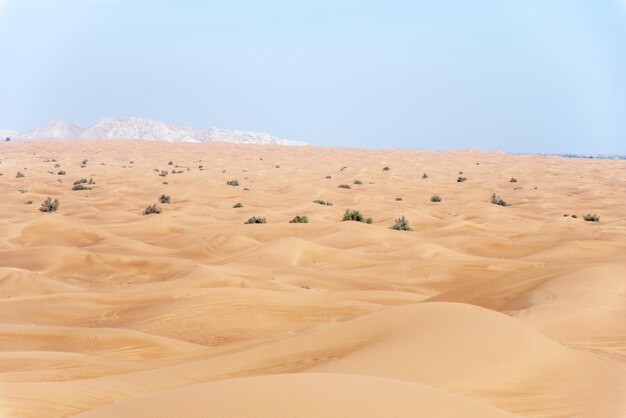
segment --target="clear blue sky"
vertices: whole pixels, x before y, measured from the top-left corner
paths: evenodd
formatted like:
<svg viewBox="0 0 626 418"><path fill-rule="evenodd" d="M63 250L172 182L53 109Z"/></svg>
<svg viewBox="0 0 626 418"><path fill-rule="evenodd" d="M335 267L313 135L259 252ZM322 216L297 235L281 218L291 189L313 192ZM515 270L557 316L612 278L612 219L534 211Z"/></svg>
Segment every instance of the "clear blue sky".
<svg viewBox="0 0 626 418"><path fill-rule="evenodd" d="M626 153L626 0L428 0L312 0L308 1L286 0L0 0L0 128L23 130L60 118L88 127L100 116L137 116L181 123L197 128L215 127L261 131L318 145L452 149L471 147L519 152Z"/></svg>

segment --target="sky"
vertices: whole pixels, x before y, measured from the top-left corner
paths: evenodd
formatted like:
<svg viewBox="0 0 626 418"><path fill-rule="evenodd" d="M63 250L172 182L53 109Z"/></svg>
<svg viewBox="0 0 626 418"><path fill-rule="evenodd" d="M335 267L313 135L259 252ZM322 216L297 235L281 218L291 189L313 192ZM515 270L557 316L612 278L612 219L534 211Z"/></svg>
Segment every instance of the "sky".
<svg viewBox="0 0 626 418"><path fill-rule="evenodd" d="M518 152L626 154L626 0L384 0L0 0L0 128L23 131L59 118L87 127L103 116L136 116L184 124L201 130L213 127L263 132L316 145L378 148L461 149L470 147Z"/></svg>

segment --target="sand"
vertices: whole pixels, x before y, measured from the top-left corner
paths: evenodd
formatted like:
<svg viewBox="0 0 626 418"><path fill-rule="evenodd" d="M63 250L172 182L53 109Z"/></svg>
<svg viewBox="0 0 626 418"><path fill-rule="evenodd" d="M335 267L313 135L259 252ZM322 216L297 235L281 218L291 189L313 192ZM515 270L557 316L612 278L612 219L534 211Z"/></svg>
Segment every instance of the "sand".
<svg viewBox="0 0 626 418"><path fill-rule="evenodd" d="M0 144L0 385L0 416L15 417L312 417L626 417L626 161L514 155L474 150L442 152L126 141L32 141ZM359 210L374 223L340 222L347 208ZM61 201L56 213L40 213L39 206L48 195ZM389 229L402 214L409 219L412 232ZM95 180L90 190L72 191L72 183L81 178ZM504 207L489 203L494 191L512 205ZM142 215L152 202L163 208L160 214ZM267 224L243 224L252 216L265 216ZM308 215L309 224L288 223L297 215ZM584 222L586 213L599 213L601 222ZM158 203L161 193L171 196L171 204ZM332 207L313 203L317 199L333 202ZM443 198L438 204L429 200L435 193ZM237 178L239 187L225 184Z"/></svg>

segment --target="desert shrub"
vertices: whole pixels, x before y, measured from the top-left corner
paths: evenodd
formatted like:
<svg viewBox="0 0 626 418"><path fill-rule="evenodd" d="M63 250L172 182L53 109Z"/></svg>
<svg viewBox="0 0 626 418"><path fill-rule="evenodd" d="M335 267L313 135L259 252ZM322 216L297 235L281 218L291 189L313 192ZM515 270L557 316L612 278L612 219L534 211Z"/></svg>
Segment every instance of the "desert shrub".
<svg viewBox="0 0 626 418"><path fill-rule="evenodd" d="M333 206L333 204L332 202L316 199L318 200L314 200L313 203L320 204L320 205Z"/></svg>
<svg viewBox="0 0 626 418"><path fill-rule="evenodd" d="M518 180L514 177L511 177L510 180L511 183L517 183Z"/></svg>
<svg viewBox="0 0 626 418"><path fill-rule="evenodd" d="M171 203L171 199L169 195L162 194L159 198L159 202L162 204L169 204Z"/></svg>
<svg viewBox="0 0 626 418"><path fill-rule="evenodd" d="M427 179L429 177L428 174L424 173L423 172L422 179Z"/></svg>
<svg viewBox="0 0 626 418"><path fill-rule="evenodd" d="M389 228L396 230L411 231L412 231L412 228L410 227L408 219L403 215L401 218L397 218L395 221L394 225Z"/></svg>
<svg viewBox="0 0 626 418"><path fill-rule="evenodd" d="M203 170L204 168L204 166L203 165L199 165L198 168L199 170Z"/></svg>
<svg viewBox="0 0 626 418"><path fill-rule="evenodd" d="M247 188L243 188L244 191L250 191L250 189L246 187Z"/></svg>
<svg viewBox="0 0 626 418"><path fill-rule="evenodd" d="M491 199L491 203L496 205L503 206L510 206L510 203L509 203L505 201L499 196L494 193L493 192Z"/></svg>
<svg viewBox="0 0 626 418"><path fill-rule="evenodd" d="M29 191L26 189L19 189L18 191L22 194L26 193Z"/></svg>
<svg viewBox="0 0 626 418"><path fill-rule="evenodd" d="M596 214L587 214L582 218L586 221L593 222L599 222L600 220L600 216Z"/></svg>
<svg viewBox="0 0 626 418"><path fill-rule="evenodd" d="M53 212L57 210L59 206L59 202L58 199L51 200L53 199L51 197L47 197L47 198L44 202L43 201L39 210L43 212Z"/></svg>
<svg viewBox="0 0 626 418"><path fill-rule="evenodd" d="M325 179L329 179L333 178L329 175L325 176Z"/></svg>
<svg viewBox="0 0 626 418"><path fill-rule="evenodd" d="M84 184L80 183L78 184L74 184L72 188L73 191L78 191L91 190L91 187L85 186Z"/></svg>
<svg viewBox="0 0 626 418"><path fill-rule="evenodd" d="M442 201L442 198L438 195L433 195L430 200L432 202L433 202L437 203Z"/></svg>
<svg viewBox="0 0 626 418"><path fill-rule="evenodd" d="M374 222L373 221L371 217L365 218L358 210L354 210L346 209L343 216L342 221L353 221L362 222L370 224Z"/></svg>
<svg viewBox="0 0 626 418"><path fill-rule="evenodd" d="M465 182L467 179L467 177L460 176L457 178L457 182Z"/></svg>
<svg viewBox="0 0 626 418"><path fill-rule="evenodd" d="M301 216L300 215L296 216L291 220L290 219L289 223L309 223L309 220L307 216L305 215Z"/></svg>
<svg viewBox="0 0 626 418"><path fill-rule="evenodd" d="M26 176L21 172L19 171L17 172L15 177L18 178L22 178Z"/></svg>
<svg viewBox="0 0 626 418"><path fill-rule="evenodd" d="M160 207L159 207L155 204L151 204L150 206L149 204L143 212L144 215L155 214L160 214L162 211Z"/></svg>
<svg viewBox="0 0 626 418"><path fill-rule="evenodd" d="M577 218L579 217L575 214L572 214L571 217L576 219Z"/></svg>
<svg viewBox="0 0 626 418"><path fill-rule="evenodd" d="M159 176L164 177L168 175L168 171L164 170L162 170L159 174Z"/></svg>
<svg viewBox="0 0 626 418"><path fill-rule="evenodd" d="M349 167L345 166L341 168L340 171L343 171Z"/></svg>
<svg viewBox="0 0 626 418"><path fill-rule="evenodd" d="M226 183L227 185L232 186L239 186L239 183L237 179L232 179L234 180L228 180Z"/></svg>
<svg viewBox="0 0 626 418"><path fill-rule="evenodd" d="M275 165L275 168L280 168L280 165Z"/></svg>
<svg viewBox="0 0 626 418"><path fill-rule="evenodd" d="M54 164L54 168L59 168L60 166L60 164L56 163L58 164Z"/></svg>
<svg viewBox="0 0 626 418"><path fill-rule="evenodd" d="M266 219L265 217L257 216L252 216L254 217L250 217L245 223L246 224L262 224L266 223Z"/></svg>
<svg viewBox="0 0 626 418"><path fill-rule="evenodd" d="M33 202L32 200L29 200L25 202L26 205L30 205L34 203Z"/></svg>
<svg viewBox="0 0 626 418"><path fill-rule="evenodd" d="M81 165L85 165L89 162L87 161L89 160L85 159L83 160Z"/></svg>
<svg viewBox="0 0 626 418"><path fill-rule="evenodd" d="M169 161L168 164L170 166L174 165L173 164L173 161Z"/></svg>
<svg viewBox="0 0 626 418"><path fill-rule="evenodd" d="M338 188L351 189L351 186L347 184L342 184L338 185Z"/></svg>
<svg viewBox="0 0 626 418"><path fill-rule="evenodd" d="M357 179L355 179L354 182L355 185L362 185L362 181Z"/></svg>
<svg viewBox="0 0 626 418"><path fill-rule="evenodd" d="M240 202L236 203L234 206L233 204L233 208L242 208L244 205Z"/></svg>
<svg viewBox="0 0 626 418"><path fill-rule="evenodd" d="M390 167L388 166L386 166L381 170L386 171L390 171Z"/></svg>
<svg viewBox="0 0 626 418"><path fill-rule="evenodd" d="M396 197L395 200L398 201L402 201L403 200L402 197Z"/></svg>
<svg viewBox="0 0 626 418"><path fill-rule="evenodd" d="M61 175L66 175L66 172L63 170L60 171L56 174Z"/></svg>

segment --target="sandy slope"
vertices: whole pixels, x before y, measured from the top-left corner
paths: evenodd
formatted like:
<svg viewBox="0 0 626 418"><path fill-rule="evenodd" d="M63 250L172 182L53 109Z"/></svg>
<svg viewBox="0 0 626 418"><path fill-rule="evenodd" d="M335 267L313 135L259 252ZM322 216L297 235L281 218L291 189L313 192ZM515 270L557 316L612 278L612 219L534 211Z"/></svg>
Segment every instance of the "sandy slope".
<svg viewBox="0 0 626 418"><path fill-rule="evenodd" d="M2 143L0 155L0 367L0 416L34 417L83 416L152 416L271 417L625 417L626 411L626 162L526 156L471 150L444 153L397 150L380 151L216 144L176 144L155 142L63 141ZM339 221L345 209L354 208L374 218L374 225ZM172 197L160 215L142 216L143 209L164 193ZM38 212L39 204L49 195L62 202L56 214ZM395 231L388 228L398 216L407 215L415 231ZM95 180L92 190L72 191L72 182L83 177ZM494 191L513 205L501 208L488 202ZM253 214L267 217L267 225L244 225ZM310 224L288 224L295 215L308 215ZM600 223L582 221L582 214L600 213ZM333 207L314 204L315 198L333 202ZM229 179L239 179L240 187L226 186ZM442 195L442 203L429 202L433 194ZM459 172L469 180L457 183Z"/></svg>

